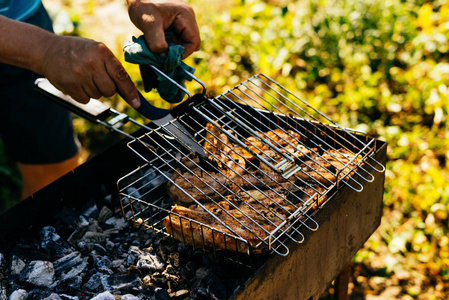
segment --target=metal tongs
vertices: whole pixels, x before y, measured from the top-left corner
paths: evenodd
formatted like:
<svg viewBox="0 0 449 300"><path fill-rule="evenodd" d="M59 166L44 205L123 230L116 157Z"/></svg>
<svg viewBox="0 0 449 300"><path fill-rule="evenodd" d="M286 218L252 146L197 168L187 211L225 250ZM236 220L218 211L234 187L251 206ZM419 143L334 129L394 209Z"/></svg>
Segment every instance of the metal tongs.
<svg viewBox="0 0 449 300"><path fill-rule="evenodd" d="M142 105L136 109L140 114L156 125L162 128L170 135L175 138L185 146L186 146L201 160L208 160L208 156L202 146L197 142L193 136L172 114L170 109L166 109L158 108L150 104L138 90L139 97ZM190 92L156 67L152 65L147 65L163 76L173 84L184 92L188 98L184 101L189 101L192 97ZM183 69L182 69L186 74L202 86L202 93L194 95L197 98L201 97L203 100L207 100L206 93L206 85L191 73Z"/></svg>
<svg viewBox="0 0 449 300"><path fill-rule="evenodd" d="M129 121L148 130L152 129L128 117L126 114L120 113L95 99L91 99L88 104L81 104L69 96L64 94L55 87L45 78L40 78L35 81L36 89L51 99L54 100L78 115L93 122L101 124L109 129L116 131L132 139L136 138L117 128ZM173 116L172 110L159 108L154 106L148 102L144 96L138 91L141 103L140 107L136 109L140 114L151 121L155 125L161 128L170 136L174 138L184 147L191 151L200 161L202 166L206 169L211 170L211 167L216 167L215 161L210 160L203 147L197 142L195 138L180 122L177 117ZM153 65L148 65L153 69L183 91L188 97L184 102L190 101L193 96L197 102L207 100L205 84L192 74L183 69L185 73L202 86L202 92L194 95L194 96L187 90ZM107 122L106 119L110 117L111 113L116 116Z"/></svg>

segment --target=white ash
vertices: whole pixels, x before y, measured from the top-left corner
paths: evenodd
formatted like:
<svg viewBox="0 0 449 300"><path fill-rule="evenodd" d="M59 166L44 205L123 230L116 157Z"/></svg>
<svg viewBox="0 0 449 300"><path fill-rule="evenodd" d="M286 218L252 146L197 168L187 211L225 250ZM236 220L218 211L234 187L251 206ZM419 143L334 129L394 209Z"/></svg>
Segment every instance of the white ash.
<svg viewBox="0 0 449 300"><path fill-rule="evenodd" d="M11 261L11 265L10 269L11 275L15 276L20 274L20 273L26 265L26 263L15 255L13 255Z"/></svg>
<svg viewBox="0 0 449 300"><path fill-rule="evenodd" d="M99 294L91 299L92 300L115 300L114 296L108 291L106 291L104 292Z"/></svg>
<svg viewBox="0 0 449 300"><path fill-rule="evenodd" d="M105 206L100 210L100 211L98 219L98 222L104 223L106 220L114 216L112 210Z"/></svg>
<svg viewBox="0 0 449 300"><path fill-rule="evenodd" d="M30 284L42 287L46 287L50 286L53 282L53 277L55 273L54 268L52 263L48 261L31 261L20 273L19 277L22 282L26 282Z"/></svg>
<svg viewBox="0 0 449 300"><path fill-rule="evenodd" d="M7 270L8 268L6 260L3 254L1 252L0 255L0 300L6 300L7 298Z"/></svg>
<svg viewBox="0 0 449 300"><path fill-rule="evenodd" d="M127 223L123 217L120 218L112 217L105 221L105 224L110 225L119 230L126 228L127 224Z"/></svg>
<svg viewBox="0 0 449 300"><path fill-rule="evenodd" d="M169 237L163 237L143 228L137 228L125 221L122 215L116 213L116 209L105 209L89 208L79 215L67 213L61 214L62 221L52 226L45 226L35 238L21 242L5 256L6 260L8 282L4 293L10 299L37 299L60 300L115 299L119 300L152 299L158 300L165 299L187 300L200 299L227 299L239 282L243 282L244 277L235 270L223 271L217 259L210 254L205 254L200 250L195 250ZM231 280L229 291L223 290L223 280ZM229 272L235 272L233 276L226 275Z"/></svg>
<svg viewBox="0 0 449 300"><path fill-rule="evenodd" d="M51 293L53 294L49 294L51 295L43 299L44 300L62 300L62 299L58 294L54 293Z"/></svg>
<svg viewBox="0 0 449 300"><path fill-rule="evenodd" d="M60 294L60 296L61 296L63 300L79 300L79 297L75 296L71 296L66 294Z"/></svg>
<svg viewBox="0 0 449 300"><path fill-rule="evenodd" d="M10 295L9 300L26 300L27 296L28 296L28 292L27 291L23 289L20 289L15 291Z"/></svg>
<svg viewBox="0 0 449 300"><path fill-rule="evenodd" d="M141 300L142 298L135 296L131 294L126 294L122 296L121 299L122 300Z"/></svg>

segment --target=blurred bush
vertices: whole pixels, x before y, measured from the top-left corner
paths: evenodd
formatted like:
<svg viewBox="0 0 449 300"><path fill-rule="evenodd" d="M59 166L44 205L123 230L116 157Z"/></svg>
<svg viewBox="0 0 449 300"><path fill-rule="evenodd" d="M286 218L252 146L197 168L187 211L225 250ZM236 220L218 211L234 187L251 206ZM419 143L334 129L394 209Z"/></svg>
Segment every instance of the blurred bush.
<svg viewBox="0 0 449 300"><path fill-rule="evenodd" d="M380 241L393 256L390 265L403 263L411 274L418 271L427 278L433 278L433 292L449 296L449 231L448 227L449 193L449 133L448 129L449 89L449 3L445 1L370 0L350 1L315 0L296 1L268 0L241 0L215 14L204 12L203 5L197 5L196 10L202 36L202 50L191 57L199 78L205 81L209 89L221 93L253 74L261 72L271 77L344 126L360 129L389 143L384 200L386 213L380 231ZM379 253L378 241L371 240L354 260L370 265L369 254Z"/></svg>

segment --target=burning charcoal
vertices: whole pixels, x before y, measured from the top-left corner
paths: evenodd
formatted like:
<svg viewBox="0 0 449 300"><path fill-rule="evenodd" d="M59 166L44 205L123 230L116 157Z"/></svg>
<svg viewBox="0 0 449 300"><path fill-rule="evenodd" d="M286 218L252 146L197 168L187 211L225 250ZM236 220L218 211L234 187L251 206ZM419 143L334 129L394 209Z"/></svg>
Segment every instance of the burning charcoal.
<svg viewBox="0 0 449 300"><path fill-rule="evenodd" d="M84 227L89 225L89 222L87 218L82 215L80 217L79 215L78 223L78 227Z"/></svg>
<svg viewBox="0 0 449 300"><path fill-rule="evenodd" d="M199 286L206 282L207 278L213 275L213 271L211 268L205 267L202 267L198 268L195 274L196 282L195 286Z"/></svg>
<svg viewBox="0 0 449 300"><path fill-rule="evenodd" d="M11 261L10 274L13 276L18 276L23 269L26 265L26 263L18 257L15 255L13 255L11 259Z"/></svg>
<svg viewBox="0 0 449 300"><path fill-rule="evenodd" d="M0 300L5 300L8 298L6 297L7 291L7 263L4 257L3 253L0 253Z"/></svg>
<svg viewBox="0 0 449 300"><path fill-rule="evenodd" d="M102 283L101 278L106 275L104 275L98 272L97 272L89 279L87 283L84 284L82 288L85 290L93 292L99 292L102 287Z"/></svg>
<svg viewBox="0 0 449 300"><path fill-rule="evenodd" d="M103 267L105 266L101 267L97 267L96 269L100 272L104 274L111 275L115 274L114 273L112 270L107 267Z"/></svg>
<svg viewBox="0 0 449 300"><path fill-rule="evenodd" d="M173 300L181 299L185 299L190 293L189 291L184 289L185 290L181 290L171 293L170 294L170 299L175 299Z"/></svg>
<svg viewBox="0 0 449 300"><path fill-rule="evenodd" d="M159 244L159 253L163 259L165 261L166 261L169 254L177 250L178 246L177 243L172 241L171 238L164 238L166 239L162 239Z"/></svg>
<svg viewBox="0 0 449 300"><path fill-rule="evenodd" d="M98 220L97 220L93 218L89 218L88 221L89 221L89 225L87 227L87 231L96 232L102 232L103 230L99 224Z"/></svg>
<svg viewBox="0 0 449 300"><path fill-rule="evenodd" d="M111 260L106 257L96 257L94 261L95 268L96 267L110 267L111 265Z"/></svg>
<svg viewBox="0 0 449 300"><path fill-rule="evenodd" d="M115 259L117 260L113 260L111 263L111 268L118 269L116 268L120 268L120 266L123 266L124 262L124 260L122 259Z"/></svg>
<svg viewBox="0 0 449 300"><path fill-rule="evenodd" d="M62 300L78 300L80 299L76 296L72 296L65 294L61 294L58 296L60 296Z"/></svg>
<svg viewBox="0 0 449 300"><path fill-rule="evenodd" d="M203 264L203 258L204 252L202 250L198 249L194 251L192 257L192 262L193 260L196 264L201 265Z"/></svg>
<svg viewBox="0 0 449 300"><path fill-rule="evenodd" d="M170 262L173 266L178 268L180 264L180 253L178 252L174 252L169 254L169 260Z"/></svg>
<svg viewBox="0 0 449 300"><path fill-rule="evenodd" d="M49 287L53 282L53 277L55 273L54 268L52 263L48 261L32 261L21 271L20 276L20 281L29 283L38 286Z"/></svg>
<svg viewBox="0 0 449 300"><path fill-rule="evenodd" d="M93 205L88 206L82 213L81 217L85 217L89 219L90 218L98 219L99 212L97 207L94 203Z"/></svg>
<svg viewBox="0 0 449 300"><path fill-rule="evenodd" d="M120 300L141 300L141 298L133 295L131 294L126 294L122 296Z"/></svg>
<svg viewBox="0 0 449 300"><path fill-rule="evenodd" d="M140 255L139 253L137 264L136 263L137 268L144 270L157 271L162 271L164 268L164 263L159 259L157 255L153 255L149 253L141 253Z"/></svg>
<svg viewBox="0 0 449 300"><path fill-rule="evenodd" d="M196 280L194 286L198 287L202 287L206 286L208 290L208 293L219 299L223 299L226 298L226 288L221 280L214 272L213 268L204 267L200 267L195 274Z"/></svg>
<svg viewBox="0 0 449 300"><path fill-rule="evenodd" d="M106 275L101 278L102 283L104 290L113 291L128 289L135 287L139 287L143 284L137 274L125 274L123 275Z"/></svg>
<svg viewBox="0 0 449 300"><path fill-rule="evenodd" d="M204 253L203 251L202 260L202 264L205 266L215 267L217 264L217 262L215 258L213 253Z"/></svg>
<svg viewBox="0 0 449 300"><path fill-rule="evenodd" d="M71 277L68 279L63 281L57 290L60 291L75 291L73 292L79 291L82 284L82 278L81 276L77 276L75 277Z"/></svg>
<svg viewBox="0 0 449 300"><path fill-rule="evenodd" d="M125 190L125 194L128 195L132 196L136 198L142 198L142 197L139 192L135 187L130 187Z"/></svg>
<svg viewBox="0 0 449 300"><path fill-rule="evenodd" d="M134 214L135 214L134 211L129 210L129 211L126 212L125 217L128 219L132 219ZM124 205L126 205L126 201L123 201Z"/></svg>
<svg viewBox="0 0 449 300"><path fill-rule="evenodd" d="M135 265L137 262L141 254L143 254L141 250L137 247L135 246L131 246L128 251L127 261L126 261L128 265Z"/></svg>
<svg viewBox="0 0 449 300"><path fill-rule="evenodd" d="M55 228L51 226L47 226L42 229L40 233L41 243L40 245L42 249L47 251L51 255L58 257L62 257L72 252L73 250L69 243L61 238L56 232Z"/></svg>
<svg viewBox="0 0 449 300"><path fill-rule="evenodd" d="M62 299L58 294L54 293L51 294L46 298L42 300L62 300Z"/></svg>
<svg viewBox="0 0 449 300"><path fill-rule="evenodd" d="M107 233L90 231L87 231L84 235L81 240L82 241L86 243L100 243L105 242L108 236Z"/></svg>
<svg viewBox="0 0 449 300"><path fill-rule="evenodd" d="M115 300L114 296L108 291L104 291L106 292L101 293L96 296L90 299L93 300Z"/></svg>
<svg viewBox="0 0 449 300"><path fill-rule="evenodd" d="M82 278L80 276L85 270L87 268L88 264L87 258L81 258L81 254L77 251L76 251L60 259L53 262L54 267L57 281L54 282L51 287L55 288L59 291L65 291L68 289L75 291L79 290L82 282Z"/></svg>
<svg viewBox="0 0 449 300"><path fill-rule="evenodd" d="M94 247L92 243L78 242L77 245L78 249L82 251L82 252L86 254L86 253L90 253Z"/></svg>
<svg viewBox="0 0 449 300"><path fill-rule="evenodd" d="M108 240L105 245L105 248L110 251L114 249L115 245L112 241Z"/></svg>
<svg viewBox="0 0 449 300"><path fill-rule="evenodd" d="M203 300L208 300L213 299L210 294L208 290L205 288L199 288L191 291L191 293L192 299Z"/></svg>
<svg viewBox="0 0 449 300"><path fill-rule="evenodd" d="M48 297L51 295L51 291L47 290L39 289L32 289L28 294L26 299L43 299Z"/></svg>
<svg viewBox="0 0 449 300"><path fill-rule="evenodd" d="M128 225L128 224L123 217L120 218L112 217L105 221L105 224L109 225L119 230L121 230L127 227Z"/></svg>
<svg viewBox="0 0 449 300"><path fill-rule="evenodd" d="M170 298L170 296L168 292L164 289L160 288L157 288L156 287L154 296L155 300L169 300Z"/></svg>
<svg viewBox="0 0 449 300"><path fill-rule="evenodd" d="M160 273L159 272L155 272L155 273L145 277L145 282L146 284L151 286L152 285L158 287L168 288L168 281L166 277Z"/></svg>
<svg viewBox="0 0 449 300"><path fill-rule="evenodd" d="M94 244L93 245L94 249L103 255L107 253L107 250L100 244L96 243Z"/></svg>
<svg viewBox="0 0 449 300"><path fill-rule="evenodd" d="M190 261L190 262L187 263L185 267L182 267L180 272L183 279L189 280L194 277L196 269L196 267L194 263Z"/></svg>
<svg viewBox="0 0 449 300"><path fill-rule="evenodd" d="M68 241L70 243L75 244L79 244L80 242L80 241L87 231L87 226L83 226L78 228L69 236ZM83 243L85 243L84 241Z"/></svg>
<svg viewBox="0 0 449 300"><path fill-rule="evenodd" d="M10 295L9 300L24 300L26 299L28 295L27 291L22 289L17 289L19 290L16 290Z"/></svg>
<svg viewBox="0 0 449 300"><path fill-rule="evenodd" d="M61 271L67 270L83 262L80 252L76 251L73 252L53 262L53 265L56 273L63 272Z"/></svg>
<svg viewBox="0 0 449 300"><path fill-rule="evenodd" d="M210 294L214 296L217 299L226 299L227 291L225 286L221 280L214 274L213 275L208 277L206 281L207 286Z"/></svg>
<svg viewBox="0 0 449 300"><path fill-rule="evenodd" d="M171 265L167 265L167 267L164 271L163 274L174 276L176 276L178 272L176 268L175 268Z"/></svg>
<svg viewBox="0 0 449 300"><path fill-rule="evenodd" d="M75 266L74 266L66 272L68 270L64 270L60 275L60 280L63 281L70 279L75 278L79 275L85 270L88 265L88 263L87 258L84 258L81 262L81 263Z"/></svg>
<svg viewBox="0 0 449 300"><path fill-rule="evenodd" d="M79 217L87 221L80 224L79 223L79 227L72 233L68 239L68 243L69 242L73 244L78 244L83 238L86 234L88 232L103 232L102 228L99 226L98 221L95 220L91 218L88 222L85 218L81 217ZM82 242L90 242L88 241L82 240L84 241Z"/></svg>
<svg viewBox="0 0 449 300"><path fill-rule="evenodd" d="M100 223L106 223L104 222L113 216L113 213L108 207L104 206L101 210L99 214L98 221Z"/></svg>

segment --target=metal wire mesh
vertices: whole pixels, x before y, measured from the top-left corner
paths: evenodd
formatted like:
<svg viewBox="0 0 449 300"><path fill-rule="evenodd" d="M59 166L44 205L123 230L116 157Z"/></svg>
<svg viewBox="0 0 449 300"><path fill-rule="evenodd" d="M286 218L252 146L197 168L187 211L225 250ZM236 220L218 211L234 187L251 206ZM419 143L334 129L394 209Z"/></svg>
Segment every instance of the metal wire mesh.
<svg viewBox="0 0 449 300"><path fill-rule="evenodd" d="M330 196L343 185L356 191L363 190L363 181L371 182L375 179L372 170L383 173L384 167L372 157L376 149L376 141L363 133L343 128L265 75L256 75L223 94L188 106L187 110L174 120L135 139L128 144L129 148L145 160L154 174L154 179L148 180L148 173L130 181L128 176L119 182L119 186L124 214L129 218L147 225L153 229L170 235L188 244L213 250L237 253L259 253L270 251L283 255L289 254L287 241L304 242L303 229L317 230L319 226L311 217ZM175 126L180 130L190 132L192 138L202 145L212 163L197 160L187 145L168 135L165 126ZM209 164L211 168L205 168L204 163Z"/></svg>

